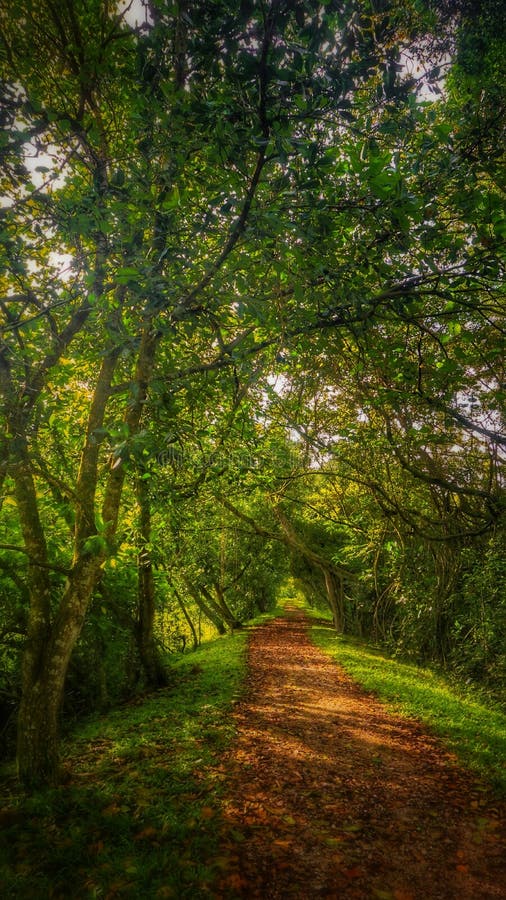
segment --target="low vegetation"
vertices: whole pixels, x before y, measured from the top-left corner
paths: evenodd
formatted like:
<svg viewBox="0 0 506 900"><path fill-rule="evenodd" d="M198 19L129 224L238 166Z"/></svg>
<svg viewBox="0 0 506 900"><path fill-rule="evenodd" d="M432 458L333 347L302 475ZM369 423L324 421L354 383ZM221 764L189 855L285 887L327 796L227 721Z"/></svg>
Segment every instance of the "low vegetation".
<svg viewBox="0 0 506 900"><path fill-rule="evenodd" d="M234 733L232 708L240 694L245 668L245 632L211 642L174 662L172 685L80 726L64 747L66 782L61 787L40 791L24 800L8 771L0 801L2 894L5 898L115 897L119 896L193 898L207 896L206 888L213 871L218 834L214 826L224 774L219 758Z"/></svg>
<svg viewBox="0 0 506 900"><path fill-rule="evenodd" d="M62 786L40 790L27 797L15 779L13 765L4 765L0 803L2 896L8 898L78 898L134 896L156 898L204 898L233 862L233 843L240 844L244 839L240 829L228 836L226 854L220 846L220 806L228 773L222 757L234 735L233 707L242 694L246 672L247 629L204 643L194 652L172 657L171 685L138 698L106 714L83 720L63 743L64 775ZM305 609L313 621L312 634L315 643L346 669L367 690L373 691L397 711L426 723L461 760L500 791L506 792L506 779L501 767L506 749L506 716L475 692L454 687L434 672L395 660L352 638L339 637L317 609L307 608L303 597L290 582L281 593L278 606L252 620L250 627L286 613L287 606Z"/></svg>

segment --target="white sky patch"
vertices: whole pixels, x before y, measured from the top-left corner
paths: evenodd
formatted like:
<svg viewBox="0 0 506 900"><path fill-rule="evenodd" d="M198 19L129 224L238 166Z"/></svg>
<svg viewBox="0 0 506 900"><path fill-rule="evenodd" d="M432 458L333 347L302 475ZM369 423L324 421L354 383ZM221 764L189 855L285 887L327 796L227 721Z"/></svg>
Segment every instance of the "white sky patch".
<svg viewBox="0 0 506 900"><path fill-rule="evenodd" d="M74 264L74 257L67 253L57 252L59 253L51 253L49 256L51 265L57 269L60 280L64 281L68 281L75 275Z"/></svg>
<svg viewBox="0 0 506 900"><path fill-rule="evenodd" d="M403 67L404 73L410 76L416 81L416 85L415 89L418 100L424 102L429 101L433 101L444 92L445 74L451 62L451 57L447 54L442 55L439 59L432 61L429 67L409 51L405 50L400 53L400 63ZM428 80L427 77L430 71L435 69L439 69L438 75Z"/></svg>
<svg viewBox="0 0 506 900"><path fill-rule="evenodd" d="M120 0L117 6L118 11L123 17L124 22L132 28L137 28L143 25L152 25L153 21L150 15L148 3L143 0Z"/></svg>
<svg viewBox="0 0 506 900"><path fill-rule="evenodd" d="M285 393L289 386L289 380L282 374L272 374L267 377L267 382L274 392L280 396L281 396Z"/></svg>
<svg viewBox="0 0 506 900"><path fill-rule="evenodd" d="M62 188L65 182L65 166L62 166L56 156L57 148L50 145L45 152L37 151L35 147L30 143L26 145L24 157L24 163L30 174L31 183L39 190L45 184L54 188Z"/></svg>

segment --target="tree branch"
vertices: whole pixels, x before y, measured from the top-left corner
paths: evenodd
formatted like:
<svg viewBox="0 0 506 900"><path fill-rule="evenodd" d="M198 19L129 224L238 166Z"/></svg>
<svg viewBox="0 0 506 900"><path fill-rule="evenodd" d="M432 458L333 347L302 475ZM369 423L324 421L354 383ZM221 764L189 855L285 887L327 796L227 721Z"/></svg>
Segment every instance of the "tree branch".
<svg viewBox="0 0 506 900"><path fill-rule="evenodd" d="M21 553L27 556L31 564L42 568L68 575L71 573L71 569L40 561L34 558L26 548L21 546L5 543L0 543L0 550L7 550Z"/></svg>

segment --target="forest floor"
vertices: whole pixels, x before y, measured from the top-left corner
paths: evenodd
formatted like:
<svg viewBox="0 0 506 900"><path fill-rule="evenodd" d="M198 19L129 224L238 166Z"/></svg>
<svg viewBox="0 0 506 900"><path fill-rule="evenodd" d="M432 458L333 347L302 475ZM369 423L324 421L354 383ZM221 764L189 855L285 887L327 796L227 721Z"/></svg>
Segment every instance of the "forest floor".
<svg viewBox="0 0 506 900"><path fill-rule="evenodd" d="M222 874L210 894L215 897L288 898L343 900L370 898L380 900L477 900L506 897L506 808L418 723L394 715L376 698L366 692L309 640L309 621L300 610L292 610L284 617L258 627L250 634L247 690L236 710L238 735L221 763L227 773L221 829Z"/></svg>
<svg viewBox="0 0 506 900"><path fill-rule="evenodd" d="M281 615L208 643L172 662L173 683L168 688L133 698L120 707L79 723L62 744L63 778L59 786L23 795L10 762L0 769L0 897L4 900L235 900L311 900L316 897L331 900L481 900L506 897L506 800L496 790L505 724L493 707L476 707L440 689L428 671L407 667L331 637L331 626L292 608ZM479 768L487 782L469 773L429 729L397 712L361 687L331 656L316 647L313 638L349 668L352 653L362 661L356 677L384 687L388 676L396 691L426 696L428 709L449 708L452 720L451 740L460 753L470 736L494 754L482 757Z"/></svg>

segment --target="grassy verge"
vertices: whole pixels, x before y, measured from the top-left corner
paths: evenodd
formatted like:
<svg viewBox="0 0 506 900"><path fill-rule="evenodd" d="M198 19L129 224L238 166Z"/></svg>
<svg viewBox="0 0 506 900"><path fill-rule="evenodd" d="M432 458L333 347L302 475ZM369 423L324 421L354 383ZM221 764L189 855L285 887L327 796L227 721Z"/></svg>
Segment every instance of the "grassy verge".
<svg viewBox="0 0 506 900"><path fill-rule="evenodd" d="M462 763L473 770L502 794L506 794L506 715L497 707L485 702L479 694L467 688L458 688L430 670L398 662L355 640L337 636L330 625L322 624L321 620L312 626L312 637L317 646L333 657L361 685L389 703L395 711L423 722L444 741L447 747L455 753Z"/></svg>
<svg viewBox="0 0 506 900"><path fill-rule="evenodd" d="M175 685L81 726L65 748L69 777L62 787L41 792L26 800L19 795L12 779L0 799L0 891L2 898L92 898L96 897L193 898L208 897L218 837L215 821L225 774L219 756L234 734L230 712L241 691L245 669L246 634L241 633L211 642L175 663Z"/></svg>

